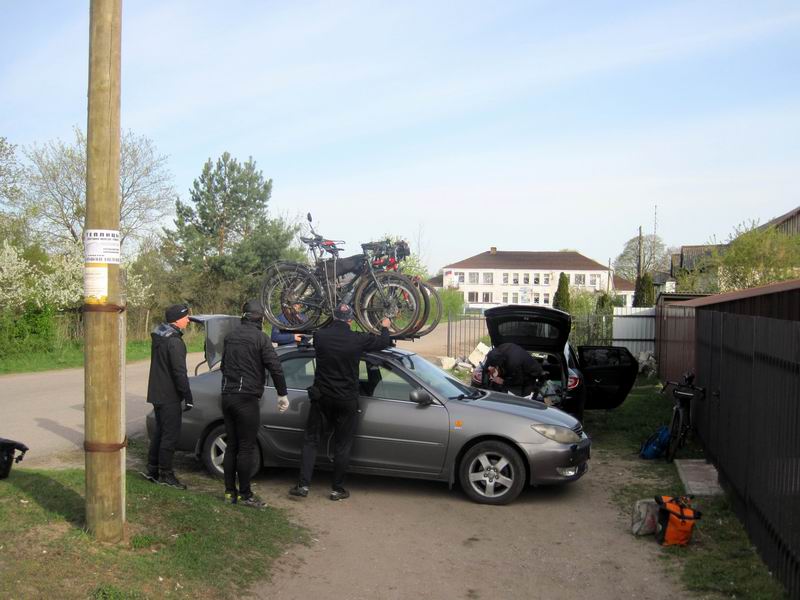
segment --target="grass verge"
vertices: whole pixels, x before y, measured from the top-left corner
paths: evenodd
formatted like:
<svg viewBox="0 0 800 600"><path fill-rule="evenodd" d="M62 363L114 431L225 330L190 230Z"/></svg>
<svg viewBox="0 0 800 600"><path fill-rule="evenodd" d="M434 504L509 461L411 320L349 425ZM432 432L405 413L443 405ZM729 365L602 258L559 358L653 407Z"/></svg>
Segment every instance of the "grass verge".
<svg viewBox="0 0 800 600"><path fill-rule="evenodd" d="M75 368L83 366L84 358L84 347L82 342L67 342L49 352L34 352L26 354L0 357L0 374L32 372L69 368ZM126 346L126 362L132 362L149 359L151 341L128 340ZM198 352L203 350L204 336L200 333L189 333L185 337L188 352Z"/></svg>
<svg viewBox="0 0 800 600"><path fill-rule="evenodd" d="M153 484L132 473L127 473L127 501L128 543L117 546L95 543L84 529L84 472L80 470L40 470L12 469L10 477L0 483L0 587L6 598L85 598L106 599L163 598L217 598L238 597L252 582L268 577L271 563L290 544L306 540L305 531L290 523L283 511L273 509L259 510L222 504L219 483L206 480L193 481L191 491L180 491Z"/></svg>
<svg viewBox="0 0 800 600"><path fill-rule="evenodd" d="M692 592L719 597L765 600L786 597L786 592L778 581L774 579L750 542L742 525L735 515L727 497L695 497L695 504L704 514L696 526L691 545L684 547L667 547L662 551L668 569L677 571L683 584ZM625 514L629 513L636 499L684 492L675 466L662 460L645 461L638 458L638 451L642 442L660 426L669 423L672 406L670 398L659 393L660 385L655 380L640 378L623 405L613 411L587 411L584 426L593 438L593 451L597 448L596 457L602 461L605 454L630 462L629 480L615 489L613 500ZM689 446L680 450L678 458L703 458L703 449L696 443L690 441ZM640 543L653 544L653 537L641 537Z"/></svg>

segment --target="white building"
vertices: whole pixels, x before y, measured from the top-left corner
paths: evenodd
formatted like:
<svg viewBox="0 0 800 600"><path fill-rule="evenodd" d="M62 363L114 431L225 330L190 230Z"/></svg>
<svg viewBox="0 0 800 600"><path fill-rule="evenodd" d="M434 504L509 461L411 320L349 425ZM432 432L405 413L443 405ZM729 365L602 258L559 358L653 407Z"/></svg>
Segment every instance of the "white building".
<svg viewBox="0 0 800 600"><path fill-rule="evenodd" d="M465 306L482 309L501 304L536 304L550 306L557 290L559 275L563 272L568 276L570 287L592 291L607 291L626 296L626 305L631 306L632 292L624 290L615 291L614 280L625 281L618 278L608 279L613 274L607 267L573 251L544 252L500 251L493 247L488 251L445 266L443 270L443 287L463 291Z"/></svg>

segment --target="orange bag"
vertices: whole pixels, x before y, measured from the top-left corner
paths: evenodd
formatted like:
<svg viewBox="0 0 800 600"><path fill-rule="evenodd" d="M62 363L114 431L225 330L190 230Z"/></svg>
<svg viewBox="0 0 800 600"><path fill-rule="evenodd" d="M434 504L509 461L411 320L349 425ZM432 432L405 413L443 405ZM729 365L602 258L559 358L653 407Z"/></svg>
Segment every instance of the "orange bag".
<svg viewBox="0 0 800 600"><path fill-rule="evenodd" d="M692 496L671 497L667 496L654 497L659 506L658 525L656 533L656 539L663 546L678 545L685 546L690 542L694 525L697 520L701 518L701 512L694 509L690 503Z"/></svg>

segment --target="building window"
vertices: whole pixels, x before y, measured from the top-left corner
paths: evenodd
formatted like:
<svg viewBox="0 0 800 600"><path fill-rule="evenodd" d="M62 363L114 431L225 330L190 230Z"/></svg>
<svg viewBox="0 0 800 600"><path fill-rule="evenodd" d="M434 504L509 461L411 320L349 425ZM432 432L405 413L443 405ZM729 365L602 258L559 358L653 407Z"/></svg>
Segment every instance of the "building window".
<svg viewBox="0 0 800 600"><path fill-rule="evenodd" d="M544 293L543 296L543 304L549 305L550 303L550 294L548 293Z"/></svg>
<svg viewBox="0 0 800 600"><path fill-rule="evenodd" d="M502 303L504 304L508 304L508 293L506 292L505 291L502 295Z"/></svg>
<svg viewBox="0 0 800 600"><path fill-rule="evenodd" d="M483 303L492 303L492 292L483 292Z"/></svg>
<svg viewBox="0 0 800 600"><path fill-rule="evenodd" d="M550 285L550 275L549 273L545 273L543 276L543 284L546 285Z"/></svg>
<svg viewBox="0 0 800 600"><path fill-rule="evenodd" d="M506 272L505 271L502 275L502 281L503 285L508 285L509 278L509 274Z"/></svg>
<svg viewBox="0 0 800 600"><path fill-rule="evenodd" d="M574 277L574 285L578 286L584 286L586 278L585 274L575 274Z"/></svg>
<svg viewBox="0 0 800 600"><path fill-rule="evenodd" d="M519 297L518 293L513 293L512 296L512 303L514 304L518 304L519 302Z"/></svg>
<svg viewBox="0 0 800 600"><path fill-rule="evenodd" d="M533 284L535 285L539 285L540 283L540 274L538 273L534 273L533 276Z"/></svg>
<svg viewBox="0 0 800 600"><path fill-rule="evenodd" d="M533 303L536 304L540 304L540 294L538 293L533 293Z"/></svg>
<svg viewBox="0 0 800 600"><path fill-rule="evenodd" d="M475 272L470 272L469 275L469 283L472 284L478 284L479 282L479 273Z"/></svg>
<svg viewBox="0 0 800 600"><path fill-rule="evenodd" d="M598 279L600 275L596 274L590 274L589 279L590 286L595 287L597 287L599 283Z"/></svg>
<svg viewBox="0 0 800 600"><path fill-rule="evenodd" d="M530 281L530 274L528 273L524 273L523 276L523 284L525 285L529 285Z"/></svg>
<svg viewBox="0 0 800 600"><path fill-rule="evenodd" d="M482 275L482 283L485 284L493 284L493 273L491 272L484 272Z"/></svg>
<svg viewBox="0 0 800 600"><path fill-rule="evenodd" d="M463 284L465 281L465 276L464 272L454 272L454 277L457 283Z"/></svg>
<svg viewBox="0 0 800 600"><path fill-rule="evenodd" d="M468 302L473 303L477 303L478 301L478 292L468 292Z"/></svg>
<svg viewBox="0 0 800 600"><path fill-rule="evenodd" d="M512 280L512 284L515 285L519 285L519 273L513 273Z"/></svg>

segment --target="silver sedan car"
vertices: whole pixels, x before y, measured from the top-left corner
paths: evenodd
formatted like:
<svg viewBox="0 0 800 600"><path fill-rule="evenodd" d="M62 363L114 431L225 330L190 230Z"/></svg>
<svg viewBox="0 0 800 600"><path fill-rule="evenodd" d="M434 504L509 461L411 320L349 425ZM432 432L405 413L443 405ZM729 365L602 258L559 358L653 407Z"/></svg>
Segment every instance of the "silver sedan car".
<svg viewBox="0 0 800 600"><path fill-rule="evenodd" d="M359 422L351 454L350 472L436 480L459 485L471 500L487 504L506 504L514 500L527 484L532 486L573 482L587 472L591 443L576 418L543 403L506 394L472 388L414 353L394 348L362 355L360 366ZM288 386L289 411L278 413L276 390L268 380L261 401L261 425L258 435L258 458L255 467L298 467L309 406L307 390L314 380L315 358L313 344L277 348ZM225 316L192 317L206 327L206 361L211 370L190 378L195 408L185 414L178 450L196 453L211 474L221 476L225 445L225 432L221 410L221 372L215 368L220 361L223 337L239 319ZM331 468L333 447L329 437L319 445L318 468ZM153 430L152 412L147 419L148 432Z"/></svg>

